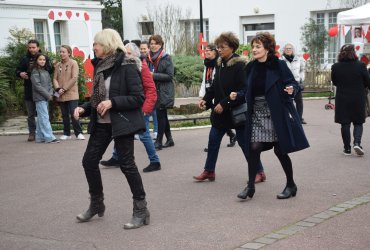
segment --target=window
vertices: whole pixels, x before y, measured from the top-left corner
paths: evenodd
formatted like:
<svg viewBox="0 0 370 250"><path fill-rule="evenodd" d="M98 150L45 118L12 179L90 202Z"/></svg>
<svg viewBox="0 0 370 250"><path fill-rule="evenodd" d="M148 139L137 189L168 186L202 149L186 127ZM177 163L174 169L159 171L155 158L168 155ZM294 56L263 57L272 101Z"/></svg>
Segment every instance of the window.
<svg viewBox="0 0 370 250"><path fill-rule="evenodd" d="M41 44L41 45L45 47L45 49L51 51L50 38L48 27L47 20L34 20L34 27L35 37ZM62 43L62 34L63 36L62 27L62 23L60 22L54 22L54 36L56 48L58 52Z"/></svg>
<svg viewBox="0 0 370 250"><path fill-rule="evenodd" d="M200 28L200 20L185 20L187 21L183 21L185 30L185 36L191 39L196 39L197 42L199 38ZM209 22L206 18L204 21L203 19L203 40L208 41L209 39Z"/></svg>
<svg viewBox="0 0 370 250"><path fill-rule="evenodd" d="M332 64L336 62L336 58L338 53L339 45L339 40L337 36L335 37L329 37L328 40L328 46L325 51L321 56L320 60L321 64L326 68L328 64ZM328 30L334 26L337 25L337 16L338 12L319 12L321 13L316 13L316 20L317 24L321 24L322 25Z"/></svg>
<svg viewBox="0 0 370 250"><path fill-rule="evenodd" d="M244 29L244 43L250 43L253 38L255 37L258 32L266 32L266 31L274 35L274 32L275 26L274 22L268 22L264 23L253 23L245 24L243 25Z"/></svg>
<svg viewBox="0 0 370 250"><path fill-rule="evenodd" d="M154 26L153 22L141 22L142 35L146 36L150 36L154 34Z"/></svg>

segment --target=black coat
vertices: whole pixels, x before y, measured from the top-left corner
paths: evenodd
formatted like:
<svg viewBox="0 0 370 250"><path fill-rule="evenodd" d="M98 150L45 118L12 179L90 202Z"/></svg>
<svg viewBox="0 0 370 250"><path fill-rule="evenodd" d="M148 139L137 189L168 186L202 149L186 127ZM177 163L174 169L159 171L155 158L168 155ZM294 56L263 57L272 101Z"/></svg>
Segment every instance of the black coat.
<svg viewBox="0 0 370 250"><path fill-rule="evenodd" d="M232 122L231 117L231 107L238 105L245 101L234 102L230 102L229 96L231 92L237 92L242 89L245 84L246 80L245 71L246 59L235 54L227 61L223 61L220 57L215 68L215 74L214 78L213 83L207 91L203 98L206 102L207 108L212 108L211 117L211 122L214 127L221 129L225 128L228 129L235 128ZM220 115L214 112L214 107L219 104L223 107L223 111Z"/></svg>
<svg viewBox="0 0 370 250"><path fill-rule="evenodd" d="M293 101L294 95L290 96L283 90L287 86L294 86L294 94L298 92L300 89L285 61L280 60L274 56L267 64L265 90L265 98L271 113L271 117L278 140L278 143L282 153L289 153L301 150L310 146L307 140L301 124L301 120L295 108ZM248 105L248 121L245 127L246 142L246 151L249 152L249 148L251 137L252 125L252 118L254 100L252 94L252 81L255 67L258 62L254 61L249 63L246 69L247 77L246 85L242 93L239 98L243 98L243 94L247 101Z"/></svg>
<svg viewBox="0 0 370 250"><path fill-rule="evenodd" d="M158 68L154 71L153 75L153 79L156 85L157 91L157 97L156 108L163 109L168 108L172 108L174 105L175 95L175 91L173 79L174 73L174 67L170 55L164 54L162 58L161 57L158 66ZM149 68L153 71L154 66L147 60Z"/></svg>
<svg viewBox="0 0 370 250"><path fill-rule="evenodd" d="M143 132L146 129L143 115L141 108L144 102L144 95L141 78L141 75L135 61L125 57L123 53L119 52L117 55L115 64L113 70L107 70L111 76L109 92L109 97L112 103L112 108L109 110L112 128L112 136L115 137ZM96 109L92 107L90 101L80 106L86 110L81 116L90 116L90 121L88 129L89 134L93 133L97 119L97 113Z"/></svg>
<svg viewBox="0 0 370 250"><path fill-rule="evenodd" d="M36 57L28 52L25 57L23 57L16 69L16 74L19 78L21 72L27 72L29 79L24 80L24 99L27 100L33 100L32 93L32 88L31 75L35 58ZM48 57L46 57L46 61L45 68L50 74L52 74L54 69L52 64ZM41 53L41 50L38 52Z"/></svg>
<svg viewBox="0 0 370 250"><path fill-rule="evenodd" d="M365 122L365 87L370 88L370 79L365 64L359 61L350 61L348 62L341 62L335 63L332 67L331 77L333 84L337 87L335 101L335 123L346 124L352 123L361 124Z"/></svg>

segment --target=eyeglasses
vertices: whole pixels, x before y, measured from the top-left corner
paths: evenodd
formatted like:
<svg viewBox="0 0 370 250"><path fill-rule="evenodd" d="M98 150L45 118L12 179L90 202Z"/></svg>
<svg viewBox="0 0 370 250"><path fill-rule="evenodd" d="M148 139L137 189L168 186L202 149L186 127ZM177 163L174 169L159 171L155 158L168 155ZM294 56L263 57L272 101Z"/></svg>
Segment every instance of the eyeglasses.
<svg viewBox="0 0 370 250"><path fill-rule="evenodd" d="M285 50L292 50L292 48L285 48Z"/></svg>
<svg viewBox="0 0 370 250"><path fill-rule="evenodd" d="M206 52L216 51L214 49L206 49Z"/></svg>
<svg viewBox="0 0 370 250"><path fill-rule="evenodd" d="M231 47L227 46L220 46L216 48L218 49L216 50L224 50Z"/></svg>

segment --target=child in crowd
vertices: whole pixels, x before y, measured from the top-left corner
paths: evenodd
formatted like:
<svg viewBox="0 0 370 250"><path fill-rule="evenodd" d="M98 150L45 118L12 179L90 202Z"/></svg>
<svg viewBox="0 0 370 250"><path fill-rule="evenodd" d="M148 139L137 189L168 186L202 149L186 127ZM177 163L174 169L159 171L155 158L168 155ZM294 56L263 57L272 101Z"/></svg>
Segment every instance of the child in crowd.
<svg viewBox="0 0 370 250"><path fill-rule="evenodd" d="M37 117L36 130L36 136L35 140L37 144L42 142L49 143L60 143L53 134L51 126L49 119L48 106L48 101L53 99L53 92L51 80L49 73L45 68L46 60L46 56L40 53L36 55L35 60L35 64L33 68L31 76L33 100L36 104Z"/></svg>

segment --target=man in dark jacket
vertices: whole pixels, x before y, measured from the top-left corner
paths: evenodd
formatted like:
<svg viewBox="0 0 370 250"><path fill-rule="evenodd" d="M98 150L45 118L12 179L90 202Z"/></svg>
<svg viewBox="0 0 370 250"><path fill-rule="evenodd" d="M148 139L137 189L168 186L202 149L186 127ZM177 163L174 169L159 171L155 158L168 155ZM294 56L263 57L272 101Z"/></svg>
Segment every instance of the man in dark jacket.
<svg viewBox="0 0 370 250"><path fill-rule="evenodd" d="M35 124L36 108L35 103L32 98L32 89L31 74L36 54L41 52L39 46L39 42L36 40L29 40L27 46L28 47L26 56L22 58L16 70L16 75L24 80L24 93L25 103L27 111L28 116L27 120L28 124L29 134L28 141L34 141L35 137L36 123ZM45 64L46 69L50 74L54 71L50 60L46 57L46 66Z"/></svg>

